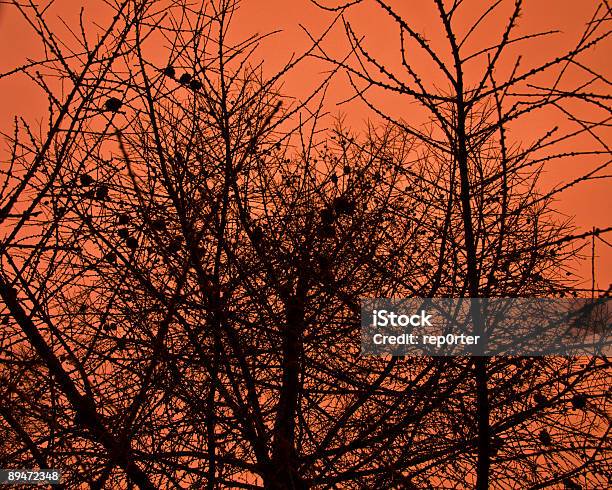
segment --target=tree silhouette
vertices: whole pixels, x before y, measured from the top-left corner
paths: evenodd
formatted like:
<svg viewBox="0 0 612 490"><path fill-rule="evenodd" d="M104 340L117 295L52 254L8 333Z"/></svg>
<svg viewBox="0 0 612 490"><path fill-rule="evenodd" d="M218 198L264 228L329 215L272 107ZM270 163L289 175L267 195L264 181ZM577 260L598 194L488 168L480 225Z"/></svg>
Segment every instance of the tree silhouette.
<svg viewBox="0 0 612 490"><path fill-rule="evenodd" d="M549 32L515 33L525 2L497 2L489 7L470 11L473 24L464 24L456 18L466 14L467 7L460 2L431 1L431 6L438 14L442 45L434 44L422 35L405 10L381 0L372 3L388 16L399 32L398 62L391 66L369 50L363 36L355 31L350 21L350 10L366 2L357 1L335 6L318 5L322 8L341 12L353 58L334 59L322 48L316 56L344 69L357 97L381 117L411 135L436 156L435 160L460 190L455 196L447 196L446 201L461 217L455 224L461 233L451 241L460 253L457 271L465 289L456 292L475 298L489 296L567 294L567 289L557 280L559 269L565 263L558 256L572 253L565 247L559 250L558 245L571 243L573 237L557 225L547 209L550 199L581 181L599 177L609 165L610 150L598 133L606 126L610 108L605 102L609 97L605 80L582 59L586 52L597 48L610 34L604 25L611 11L605 1L600 4L576 45L569 50L534 66L524 68L519 55L512 59L512 45L553 34ZM495 425L506 425L493 419L491 373L497 371L494 361L477 357L473 361L476 421L478 438L475 487L484 489L499 478L491 478L491 455L493 451ZM533 188L543 164L581 157L602 156L595 169L577 180L541 196ZM557 109L579 128L562 132L559 127L545 131L531 143L514 145L507 135L508 130L539 112L550 113L551 108ZM375 96L380 90L393 93L420 106L432 122L426 126L382 111ZM567 462L562 455L548 467L558 465L549 477L542 470L529 482L537 487L560 481ZM473 35L485 24L491 25L491 19L503 26L494 45L481 46ZM584 151L563 151L564 145L571 144L586 133L594 142ZM577 99L598 110L599 121L586 120L575 105ZM477 328L483 328L479 302L473 302L471 313ZM576 67L584 74L579 83L568 81L570 71ZM426 58L427 64L413 61L417 52ZM504 7L510 12L503 22L499 17L504 15ZM558 368L550 373L556 380ZM551 441L548 434L539 441ZM440 81L447 87L439 90Z"/></svg>
<svg viewBox="0 0 612 490"><path fill-rule="evenodd" d="M432 122L422 125L391 118L360 133L326 116L326 79L300 102L282 93L282 80L303 58L321 55L325 34L279 72L268 77L252 55L264 35L232 42L229 27L238 5L230 0L218 0L202 5L129 0L116 5L112 21L93 46L84 26L77 49L60 44L38 6L14 4L34 26L49 55L38 64L21 67L49 97L49 127L37 132L23 120L16 122L6 171L3 163L0 297L2 302L0 461L4 467L59 467L64 473L64 488L401 488L559 486L570 488L603 486L609 477L607 452L609 361L604 358L376 358L360 356L360 298L369 297L546 296L579 293L565 276L578 252L576 229L553 211L553 193L538 194L536 184L543 162L579 156L610 158L607 148L569 154L554 150L567 138L598 129L591 123L565 138L548 133L531 145L511 145L505 133L507 123L533 110L578 97L604 108L607 99L586 86L573 90L533 88L535 97L517 94L521 102L510 106L504 98L530 77L515 70L508 81L496 81L496 55L491 57L482 84L468 91L443 63L453 89L452 94L428 93L407 63L412 82L404 85L369 55L346 21L346 31L364 70L337 60L329 77L342 70L369 83L388 87L367 72L368 63L432 112ZM577 48L549 65L564 65L601 39L606 11L597 14ZM378 2L435 61L436 53L393 10ZM453 47L452 12L436 1ZM61 91L56 77L73 89ZM499 49L512 41L507 33Z"/></svg>

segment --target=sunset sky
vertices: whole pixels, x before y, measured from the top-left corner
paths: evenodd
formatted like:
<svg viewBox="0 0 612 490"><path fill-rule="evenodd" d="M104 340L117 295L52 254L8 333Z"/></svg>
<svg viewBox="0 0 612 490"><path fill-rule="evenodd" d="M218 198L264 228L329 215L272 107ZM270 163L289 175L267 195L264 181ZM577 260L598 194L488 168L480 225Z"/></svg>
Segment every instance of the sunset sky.
<svg viewBox="0 0 612 490"><path fill-rule="evenodd" d="M33 477L27 470L53 468L65 488L149 490L239 488L285 490L386 488L585 489L610 487L610 295L612 291L611 0L33 0L0 0L0 335L0 469L0 484Z"/></svg>
<svg viewBox="0 0 612 490"><path fill-rule="evenodd" d="M299 54L309 46L309 39L303 28L316 37L325 30L336 14L323 12L308 0L258 0L243 2L234 22L232 34L237 39L256 33L282 31L267 39L261 46L257 56L264 60L264 72L271 75L295 54ZM559 29L561 33L515 45L513 56L522 55L526 66L562 51L577 41L597 2L593 0L575 1L538 0L526 2L526 14L519 20L520 32L545 31ZM574 217L580 232L596 227L603 228L609 226L612 207L610 196L612 185L609 179L600 179L584 183L564 193L557 205L558 210L568 217ZM41 55L41 47L30 26L26 25L17 9L8 5L0 5L0 72L4 73ZM380 58L392 65L398 61L398 37L395 26L370 2L365 2L350 12L349 19L357 32L365 33L365 45ZM0 79L0 99L3 109L0 115L0 129L10 131L14 116L22 116L32 123L46 114L46 102L39 91L22 75ZM78 29L79 8L84 7L84 18L104 25L108 21L107 9L102 1L87 1L57 0L46 14L57 21L56 27L69 39L71 35L61 22ZM376 116L361 103L337 104L352 94L344 74L338 74L328 92L327 106L330 114L345 114L348 123L358 130L370 119L376 121ZM330 66L320 61L307 60L286 77L285 92L296 97L303 96L316 86ZM419 28L421 33L435 45L445 42L439 31L439 18L427 2L406 2L405 13ZM568 165L547 168L542 183L549 188L560 184L585 173L593 167L589 158L584 157ZM518 144L532 141L533 134L540 134L557 123L554 113L549 118L541 118L511 129L510 138ZM597 240L597 280L599 287L604 288L612 281L612 251L601 240ZM349 49L339 22L322 44L329 53L341 55ZM382 95L376 100L380 106L402 118L418 117L409 105ZM610 64L604 55L611 50L599 48L589 61L609 80L611 75ZM476 31L471 42L479 48L495 41L491 34L499 31L486 24ZM590 259L577 269L585 280L585 286L590 285ZM473 0L474 12L490 2ZM604 141L610 141L610 130L603 133ZM430 82L435 83L437 75L432 69ZM507 12L501 12L498 18L505 21ZM584 253L591 253L589 244ZM327 0L326 5L338 4ZM606 46L611 48L609 39Z"/></svg>

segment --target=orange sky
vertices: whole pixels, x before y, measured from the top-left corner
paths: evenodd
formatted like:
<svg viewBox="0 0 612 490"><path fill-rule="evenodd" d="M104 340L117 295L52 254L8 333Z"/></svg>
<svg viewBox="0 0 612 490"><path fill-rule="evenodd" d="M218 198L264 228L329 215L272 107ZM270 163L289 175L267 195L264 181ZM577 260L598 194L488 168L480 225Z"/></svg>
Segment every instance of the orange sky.
<svg viewBox="0 0 612 490"><path fill-rule="evenodd" d="M283 31L265 42L259 51L270 73L280 66L295 52L299 53L308 46L308 38L299 25L304 25L314 35L322 31L333 16L322 12L307 0L242 0L242 9L236 17L234 34L238 37L258 32L262 33L279 29ZM521 31L561 29L564 34L524 45L515 51L529 62L535 63L568 47L579 38L584 24L594 11L597 0L532 0L526 2L526 10L520 21ZM608 178L581 184L578 188L566 192L556 207L569 216L573 216L582 232L594 226L602 228L610 226L612 184ZM26 62L27 58L38 58L40 53L40 44L14 7L0 4L0 72L4 72ZM14 115L24 115L30 122L40 118L46 113L46 103L37 90L22 75L0 80L0 100L3 109L0 115L0 129L9 132ZM374 52L391 63L397 52L398 40L397 31L377 9L371 7L372 2L366 1L364 5L354 10L350 17L359 32L367 33L366 44ZM391 1L434 44L445 41L438 35L439 19L426 0L410 2ZM95 18L102 24L107 20L107 11L101 0L57 0L50 11L50 15L60 16L69 23L77 21L80 7L84 5L86 17ZM307 93L318 83L327 67L321 63L311 61L303 65L287 78L285 89L287 93L299 96ZM340 75L329 92L328 103L331 112L345 112L349 123L358 128L372 115L361 105L356 103L339 107L334 104L347 96L346 79ZM593 168L587 158L575 164L549 168L543 184L550 187L584 173ZM599 287L605 288L612 280L612 250L599 241L597 264ZM608 79L612 78L610 65L604 57L612 48L609 41L604 49L600 49L589 61ZM345 53L348 47L340 30L334 30L326 42L326 48L337 54ZM472 12L480 12L492 2L481 0L466 0L464 9L466 20ZM517 127L510 136L516 141L528 141L532 139L533 127ZM382 98L381 105L402 115L411 108ZM499 32L493 27L484 25L474 42L486 42L490 36ZM538 127L538 134L555 123L542 118L529 123ZM579 270L590 286L590 265L586 264ZM610 142L610 132L606 132L606 141ZM4 147L0 155L6 155Z"/></svg>

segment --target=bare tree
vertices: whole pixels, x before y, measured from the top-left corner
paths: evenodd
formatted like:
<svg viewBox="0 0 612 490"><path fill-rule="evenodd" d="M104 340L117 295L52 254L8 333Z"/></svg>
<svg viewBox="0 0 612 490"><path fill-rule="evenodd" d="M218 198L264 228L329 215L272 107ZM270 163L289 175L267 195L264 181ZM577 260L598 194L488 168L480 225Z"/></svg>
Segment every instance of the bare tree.
<svg viewBox="0 0 612 490"><path fill-rule="evenodd" d="M428 134L399 120L358 132L326 117L325 81L301 102L282 94L282 77L304 57L314 55L323 38L313 38L313 49L291 61L277 74L267 76L252 55L263 36L233 42L229 25L239 10L232 0L220 0L195 7L186 2L129 1L116 6L116 16L93 48L83 20L79 49L66 50L37 6L17 4L50 53L42 62L21 67L49 95L49 129L40 136L22 119L9 139L12 150L3 178L0 294L3 314L2 363L4 402L0 403L0 428L6 436L0 454L3 466L60 467L67 487L120 488L425 488L470 482L476 452L480 487L488 485L490 457L497 451L493 470L501 485L527 481L534 487L582 480L595 486L605 479L606 360L540 359L369 358L360 356L360 297L413 297L572 294L572 284L560 276L576 253L571 224L557 219L551 208L551 195L538 195L534 186L539 164L559 156L533 157L556 144L552 135L527 148L511 147L503 134L509 110L500 96L510 85L494 84L493 69L475 102L459 116L456 97L422 95L441 117ZM463 151L455 129L464 120ZM61 93L56 77L74 90ZM368 76L341 63L354 76Z"/></svg>
<svg viewBox="0 0 612 490"><path fill-rule="evenodd" d="M391 65L369 49L363 35L355 31L350 21L350 10L366 2L359 1L323 8L341 12L353 58L335 59L322 46L317 56L344 69L357 97L381 117L414 137L436 157L433 164L444 168L460 192L444 197L460 214L461 237L452 237L459 257L457 273L464 286L460 293L476 298L493 295L533 295L568 294L567 287L559 279L560 255L572 254L570 249L559 250L558 245L571 243L574 237L554 226L546 206L550 199L581 181L605 177L604 171L610 164L610 150L600 134L609 122L609 82L583 59L585 54L600 47L610 34L606 26L611 11L606 1L600 4L574 48L534 66L523 68L520 56L511 61L513 44L531 42L552 32L516 33L524 2L497 2L486 8L469 10L470 2L448 2L433 0L430 5L438 12L440 38L446 41L440 46L427 39L399 6L380 0L374 0L371 4L378 6L399 32L397 61ZM476 471L476 488L488 488L491 482L491 457L495 432L491 376L498 369L485 358L475 358L473 364L476 397L474 405L478 435ZM595 168L578 179L543 195L536 193L536 177L544 165L572 159L598 157L599 161ZM578 127L564 132L559 128L542 131L532 142L514 143L507 136L508 129L539 112L549 113L554 108ZM389 114L379 109L376 96L382 90L419 105L428 116L429 124ZM577 471L567 469L568 460L580 457L560 455L550 476L541 471L529 481L537 488L563 479L558 473L573 475ZM483 46L473 41L475 32L491 20L503 26L494 45ZM592 145L584 150L565 150L565 146L586 135L591 137ZM584 119L576 101L586 104L598 119ZM472 313L476 327L483 328L478 302L474 302ZM574 69L582 75L573 85L566 81ZM469 13L474 22L465 25L458 18ZM415 61L415 51L428 61L422 65ZM596 423L594 433L606 435L604 427ZM505 22L499 19L505 8L510 12ZM595 396L601 394L597 384L593 387ZM595 442L595 453L599 454L600 443Z"/></svg>

